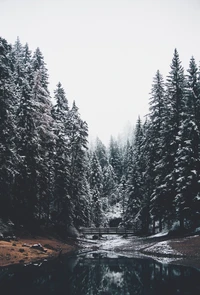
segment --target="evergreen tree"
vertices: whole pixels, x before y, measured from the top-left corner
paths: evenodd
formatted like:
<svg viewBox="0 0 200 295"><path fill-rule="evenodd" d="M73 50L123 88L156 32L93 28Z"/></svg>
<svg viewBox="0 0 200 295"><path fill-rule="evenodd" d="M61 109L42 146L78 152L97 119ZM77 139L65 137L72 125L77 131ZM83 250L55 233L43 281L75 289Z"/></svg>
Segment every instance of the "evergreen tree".
<svg viewBox="0 0 200 295"><path fill-rule="evenodd" d="M133 148L130 149L130 162L128 174L127 185L126 192L128 196L128 201L125 221L127 225L128 224L133 224L137 215L141 212L142 208L143 194L143 179L144 165L142 156L143 136L143 130L141 120L139 116L136 126L135 135L135 139L134 143Z"/></svg>
<svg viewBox="0 0 200 295"><path fill-rule="evenodd" d="M86 153L87 149L87 145L88 127L86 122L81 119L75 102L73 102L72 108L69 112L68 128L69 148L69 159L70 163L69 168L69 181L70 185L69 189L69 193L72 203L74 207L73 214L74 225L81 226L83 222L80 217L80 213L83 209L83 205L80 201L81 196L85 195L85 186L86 182L85 182L87 162Z"/></svg>
<svg viewBox="0 0 200 295"><path fill-rule="evenodd" d="M95 225L95 226L99 227L102 219L102 210L101 206L102 202L103 182L103 175L101 167L96 155L96 153L93 153L91 160L90 169L90 176L89 180L91 192L92 202L92 219Z"/></svg>
<svg viewBox="0 0 200 295"><path fill-rule="evenodd" d="M177 156L178 146L178 136L179 128L182 123L184 115L186 99L186 85L184 73L184 70L181 64L177 50L175 48L173 59L172 58L171 70L167 79L164 116L163 117L162 140L163 149L162 152L162 159L159 164L162 171L160 178L158 189L162 189L162 203L165 210L165 216L168 221L169 225L176 217L174 202L176 187L176 183L177 177L175 165L175 160Z"/></svg>
<svg viewBox="0 0 200 295"><path fill-rule="evenodd" d="M10 57L11 47L4 38L0 38L0 106L1 104L0 113L0 189L0 216L6 217L10 216L12 201L12 185L16 174L15 167L16 163L15 140L15 124L14 101L14 83L12 74L11 69L11 62Z"/></svg>
<svg viewBox="0 0 200 295"><path fill-rule="evenodd" d="M38 174L37 165L39 157L38 144L38 134L36 126L38 119L38 108L33 99L32 94L32 90L30 85L28 81L28 76L23 81L21 87L21 92L19 106L17 110L17 138L16 143L19 160L17 168L18 173L17 173L14 186L14 197L15 217L18 221L26 224L31 220L32 223L36 213L37 195L38 191L37 174Z"/></svg>
<svg viewBox="0 0 200 295"><path fill-rule="evenodd" d="M146 135L145 150L147 155L147 159L146 164L147 164L146 171L146 185L148 194L151 199L151 213L153 217L153 221L159 220L159 226L161 231L162 227L162 220L164 209L162 205L162 195L158 189L159 185L161 171L160 166L160 161L162 161L162 148L163 150L162 141L162 132L165 110L165 92L164 81L162 76L158 70L153 80L150 99L149 104L150 104L149 111L150 109L149 118L149 124L148 129Z"/></svg>
<svg viewBox="0 0 200 295"><path fill-rule="evenodd" d="M108 165L108 160L107 151L105 146L99 138L97 137L96 141L95 152L101 166L102 170Z"/></svg>
<svg viewBox="0 0 200 295"><path fill-rule="evenodd" d="M199 114L198 105L200 97L200 90L198 78L198 70L193 56L190 61L187 79L187 97L183 121L179 128L179 132L177 137L179 145L178 152L178 156L176 160L176 169L178 178L177 181L177 187L176 189L177 193L175 201L177 215L180 221L180 227L190 226L185 224L185 219L193 223L193 225L197 225L198 214L200 214L199 183L200 176L199 171L199 153L200 139L199 126Z"/></svg>
<svg viewBox="0 0 200 295"><path fill-rule="evenodd" d="M23 47L20 41L19 37L17 37L17 39L12 48L11 55L12 59L12 63L14 72L14 77L15 83L18 89L19 92L20 90L20 88L23 82L25 71L24 54Z"/></svg>
<svg viewBox="0 0 200 295"><path fill-rule="evenodd" d="M192 222L196 225L197 218L200 213L200 207L198 175L197 169L198 161L198 150L196 144L199 138L198 130L195 123L189 119L187 121L186 118L180 127L179 136L179 145L177 153L177 157L175 161L176 172L177 176L176 187L176 193L175 202L174 202L178 218L180 222L180 228L183 229L192 225L192 224L185 225L185 220Z"/></svg>
<svg viewBox="0 0 200 295"><path fill-rule="evenodd" d="M117 179L118 183L119 183L122 176L122 161L120 148L118 142L111 136L110 142L109 145L109 162L112 166L117 177Z"/></svg>
<svg viewBox="0 0 200 295"><path fill-rule="evenodd" d="M49 218L49 198L52 193L50 182L51 182L51 172L53 168L51 158L52 160L52 151L54 144L54 136L52 128L53 121L51 113L52 105L50 101L49 93L43 85L48 84L47 82L44 84L43 76L40 70L36 70L34 77L34 82L32 90L32 96L35 103L38 109L37 114L36 127L38 134L38 143L37 141L39 156L39 160L37 164L39 173L38 174L38 216L40 220L41 216L41 212L44 211L44 207L46 207L45 213L47 222Z"/></svg>
<svg viewBox="0 0 200 295"><path fill-rule="evenodd" d="M49 95L48 86L48 73L45 62L44 63L44 58L42 53L38 47L33 54L32 61L33 71L35 72L40 71L40 80L41 86Z"/></svg>
<svg viewBox="0 0 200 295"><path fill-rule="evenodd" d="M69 107L68 106L68 101L66 98L64 89L62 87L61 83L58 83L57 87L54 93L56 102L52 110L52 113L55 124L55 130L56 140L54 162L54 219L58 221L63 221L63 218L67 224L72 224L72 213L73 209L69 194L69 158L68 135L68 131L67 127Z"/></svg>

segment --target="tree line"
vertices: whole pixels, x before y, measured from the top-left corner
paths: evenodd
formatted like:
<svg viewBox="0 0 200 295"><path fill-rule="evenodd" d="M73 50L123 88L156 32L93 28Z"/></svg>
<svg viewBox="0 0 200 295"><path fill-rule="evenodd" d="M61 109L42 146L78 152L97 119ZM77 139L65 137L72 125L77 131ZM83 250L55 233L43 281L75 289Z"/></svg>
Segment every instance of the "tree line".
<svg viewBox="0 0 200 295"><path fill-rule="evenodd" d="M63 87L59 82L54 92L55 104L52 104L48 86L48 73L43 55L38 47L32 55L28 44L22 45L19 39L11 46L5 39L0 38L0 217L5 219L10 218L16 223L33 227L37 224L47 225L51 223L84 225L88 219L88 188L86 178L86 158L88 127L86 122L81 119L78 109L74 101L70 109Z"/></svg>
<svg viewBox="0 0 200 295"><path fill-rule="evenodd" d="M193 57L190 59L188 71L184 72L177 50L175 49L169 73L165 82L161 73L157 71L153 81L149 102L149 111L143 123L139 116L132 136L124 144L112 137L107 148L98 137L93 148L88 149L88 127L86 122L82 120L75 102L70 107L64 90L59 81L54 92L55 103L53 105L48 87L48 71L42 53L38 47L32 54L27 43L23 46L18 38L12 46L4 39L0 37L0 217L13 220L18 225L23 224L34 228L36 224L48 226L53 224L81 226L108 226L110 221L110 212L119 210L121 214L121 226L131 226L136 222L140 222L144 234L154 230L156 226L161 230L165 226L171 227L174 222L178 221L181 228L192 228L199 225L200 213L200 81L199 70Z"/></svg>
<svg viewBox="0 0 200 295"><path fill-rule="evenodd" d="M156 227L161 231L163 227L172 228L172 225L177 224L181 230L194 228L200 225L200 73L193 56L190 60L188 70L185 72L180 60L177 49L175 49L166 82L158 69L154 78L149 100L149 111L144 121L138 118L133 136L123 145L112 137L106 154L101 144L97 144L95 153L98 159L103 172L103 177L99 174L98 183L103 179L102 186L93 186L94 191L101 193L103 200L109 197L109 205L112 206L114 193L114 202L119 201L122 211L122 225L131 226L136 222L141 225L143 233L155 232ZM93 166L95 162L94 155L92 160ZM107 153L108 158L104 157Z"/></svg>

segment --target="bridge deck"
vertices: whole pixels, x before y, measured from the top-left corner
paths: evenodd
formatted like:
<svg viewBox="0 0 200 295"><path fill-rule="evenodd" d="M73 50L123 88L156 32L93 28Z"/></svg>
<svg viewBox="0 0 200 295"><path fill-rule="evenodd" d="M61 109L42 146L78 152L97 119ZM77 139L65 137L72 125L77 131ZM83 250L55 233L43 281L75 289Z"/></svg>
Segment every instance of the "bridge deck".
<svg viewBox="0 0 200 295"><path fill-rule="evenodd" d="M136 230L135 228L130 229L122 228L113 227L107 228L109 227L103 228L104 227L101 227L97 228L82 228L81 230L83 234L93 234L91 235L98 234L133 234L137 231Z"/></svg>

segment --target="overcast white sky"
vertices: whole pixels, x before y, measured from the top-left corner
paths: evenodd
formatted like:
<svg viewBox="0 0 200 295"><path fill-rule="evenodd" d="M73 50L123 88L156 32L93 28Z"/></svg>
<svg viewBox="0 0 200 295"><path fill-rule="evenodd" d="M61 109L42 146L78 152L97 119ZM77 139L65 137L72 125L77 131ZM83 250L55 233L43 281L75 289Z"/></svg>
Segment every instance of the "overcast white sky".
<svg viewBox="0 0 200 295"><path fill-rule="evenodd" d="M10 43L14 43L18 35L23 44L27 42L33 52L37 46L43 52L49 73L50 89L52 96L56 84L60 81L65 89L70 105L74 99L79 109L82 119L86 120L89 126L90 138L99 137L104 143L108 142L111 134L115 136L122 131L125 125L129 122L134 125L139 115L144 116L148 111L148 101L153 77L159 68L164 77L168 74L174 48L177 48L184 66L187 70L190 58L193 54L198 65L200 58L200 0L23 0L0 0L0 35Z"/></svg>

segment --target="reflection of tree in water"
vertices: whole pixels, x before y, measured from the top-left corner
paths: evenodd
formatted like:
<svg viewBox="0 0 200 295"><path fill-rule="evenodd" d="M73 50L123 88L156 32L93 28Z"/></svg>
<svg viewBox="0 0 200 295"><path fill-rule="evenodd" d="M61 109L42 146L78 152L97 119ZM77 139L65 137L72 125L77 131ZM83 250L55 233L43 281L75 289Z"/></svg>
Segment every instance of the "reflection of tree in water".
<svg viewBox="0 0 200 295"><path fill-rule="evenodd" d="M188 294L199 294L200 282L199 284L200 273L194 269L171 265L163 265L152 260L117 258L108 258L104 255L100 254L95 257L90 256L82 259L81 263L77 265L74 271L78 274L81 274L81 284L84 285L84 289L78 291L78 286L74 289L75 293L70 293L73 295L75 294L80 295L153 295L163 294L161 295ZM84 272L83 269L87 269L87 272Z"/></svg>
<svg viewBox="0 0 200 295"><path fill-rule="evenodd" d="M172 265L163 265L152 260L117 257L107 257L107 253L90 253L90 254L67 258L66 261L54 263L56 262L47 263L39 267L31 266L9 269L0 269L0 290L6 290L5 294L36 295L45 295L50 294L55 295L59 294L72 295L165 295L200 295L200 271L190 268Z"/></svg>

